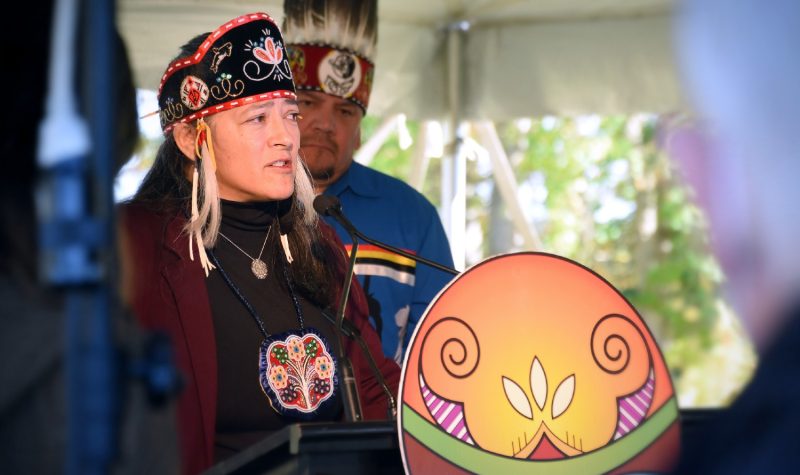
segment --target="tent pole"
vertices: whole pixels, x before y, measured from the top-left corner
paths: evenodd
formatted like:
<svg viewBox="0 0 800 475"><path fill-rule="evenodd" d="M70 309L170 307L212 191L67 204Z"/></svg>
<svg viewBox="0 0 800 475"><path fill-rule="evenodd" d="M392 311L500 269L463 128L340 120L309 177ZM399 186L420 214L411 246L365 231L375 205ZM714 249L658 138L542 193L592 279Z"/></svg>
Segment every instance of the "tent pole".
<svg viewBox="0 0 800 475"><path fill-rule="evenodd" d="M424 186L425 178L430 159L428 151L428 128L432 123L425 121L421 123L416 139L416 145L412 157L412 162L409 177L409 184L418 191L422 193Z"/></svg>
<svg viewBox="0 0 800 475"><path fill-rule="evenodd" d="M519 203L516 179L504 148L500 140L493 122L487 121L479 121L475 126L482 144L487 149L492 166L494 180L508 209L515 227L523 237L525 250L543 250L543 245L540 237L534 226L529 224Z"/></svg>
<svg viewBox="0 0 800 475"><path fill-rule="evenodd" d="M369 140L360 147L355 154L354 160L362 165L369 166L374 157L391 135L398 127L399 115L392 115L384 119L376 131L372 135Z"/></svg>
<svg viewBox="0 0 800 475"><path fill-rule="evenodd" d="M442 220L450 242L456 268L465 268L466 205L466 157L462 150L464 130L461 120L461 70L462 66L461 43L463 36L463 32L467 30L469 25L465 22L457 22L450 25L447 30L448 78L448 102L450 114L448 128L448 151L443 158L442 169Z"/></svg>

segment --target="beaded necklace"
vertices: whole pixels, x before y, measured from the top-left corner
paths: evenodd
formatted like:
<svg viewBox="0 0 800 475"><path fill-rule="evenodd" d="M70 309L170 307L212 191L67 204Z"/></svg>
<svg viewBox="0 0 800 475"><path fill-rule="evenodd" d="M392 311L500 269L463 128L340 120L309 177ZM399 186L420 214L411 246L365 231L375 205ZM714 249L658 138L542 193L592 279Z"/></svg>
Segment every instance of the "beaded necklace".
<svg viewBox="0 0 800 475"><path fill-rule="evenodd" d="M210 249L207 254L227 285L253 318L264 338L259 349L259 381L262 390L267 397L273 410L282 415L303 419L312 419L319 408L334 402L333 396L338 383L335 360L327 342L320 332L312 328L306 328L301 308L290 278L286 262L281 258L283 274L297 317L300 328L275 335L268 334L263 320L224 269L214 252Z"/></svg>

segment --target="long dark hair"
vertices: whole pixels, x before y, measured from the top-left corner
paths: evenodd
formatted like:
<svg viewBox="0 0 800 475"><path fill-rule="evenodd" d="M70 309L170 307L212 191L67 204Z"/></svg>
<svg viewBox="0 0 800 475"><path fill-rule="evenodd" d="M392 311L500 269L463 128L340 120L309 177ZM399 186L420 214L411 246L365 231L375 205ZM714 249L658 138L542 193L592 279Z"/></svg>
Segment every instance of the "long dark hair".
<svg viewBox="0 0 800 475"><path fill-rule="evenodd" d="M334 304L338 286L332 284L342 279L337 273L338 267L334 263L344 258L343 251L322 238L318 219L311 206L311 197L299 198L296 186L288 213L280 219L283 226L292 228L287 234L294 261L289 267L290 277L304 296L324 308ZM190 202L192 187L186 176L186 170L194 164L178 147L172 132L169 132L158 150L153 164L131 202L142 205L159 214L190 216ZM174 60L193 54L210 33L205 33L195 37L182 47L180 53ZM208 56L199 64L191 67L208 67L212 57ZM277 232L270 239L275 246L279 245ZM305 169L299 169L297 173L307 173Z"/></svg>

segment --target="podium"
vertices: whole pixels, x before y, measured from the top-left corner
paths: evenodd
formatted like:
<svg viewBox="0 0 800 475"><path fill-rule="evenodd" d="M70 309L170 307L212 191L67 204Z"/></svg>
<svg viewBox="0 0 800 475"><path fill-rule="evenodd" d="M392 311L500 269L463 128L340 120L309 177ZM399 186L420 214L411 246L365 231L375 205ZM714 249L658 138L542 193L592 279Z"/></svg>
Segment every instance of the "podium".
<svg viewBox="0 0 800 475"><path fill-rule="evenodd" d="M290 425L233 456L215 465L203 473L207 475L282 474L404 474L399 448L396 421L369 421L357 423L299 423Z"/></svg>
<svg viewBox="0 0 800 475"><path fill-rule="evenodd" d="M286 427L232 457L221 462L207 470L205 475L282 474L404 474L399 448L396 421L370 421L359 423L297 423ZM681 409L682 438L684 442L702 434L704 427L715 419L723 415L726 409L715 408L711 409Z"/></svg>

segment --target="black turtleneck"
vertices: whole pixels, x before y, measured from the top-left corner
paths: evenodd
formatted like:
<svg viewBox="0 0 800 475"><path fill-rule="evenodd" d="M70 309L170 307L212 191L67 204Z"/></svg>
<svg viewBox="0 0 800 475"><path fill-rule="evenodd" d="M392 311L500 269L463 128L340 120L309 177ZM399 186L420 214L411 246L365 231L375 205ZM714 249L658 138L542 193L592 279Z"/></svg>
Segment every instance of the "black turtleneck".
<svg viewBox="0 0 800 475"><path fill-rule="evenodd" d="M215 459L219 461L230 456L292 422L276 413L260 387L258 373L259 347L264 338L254 318L224 280L219 271L212 271L206 280L214 323L217 348L218 374L218 391L215 446ZM287 289L283 253L280 243L276 217L280 218L280 227L284 232L292 226L288 221L289 202L240 203L223 200L220 232L253 258L257 257L266 238L266 244L261 258L268 266L268 276L262 280L257 279L251 271L251 259L220 235L213 251L224 271L261 318L266 332L273 335L301 328L291 295ZM302 296L295 285L295 295L299 301L306 328L314 328L326 338L333 356L337 354L338 343L332 326L321 314L321 310ZM325 413L318 413L316 421L341 420L341 402L337 400L332 409ZM333 397L339 398L337 389Z"/></svg>

